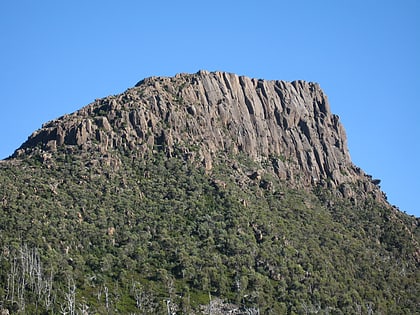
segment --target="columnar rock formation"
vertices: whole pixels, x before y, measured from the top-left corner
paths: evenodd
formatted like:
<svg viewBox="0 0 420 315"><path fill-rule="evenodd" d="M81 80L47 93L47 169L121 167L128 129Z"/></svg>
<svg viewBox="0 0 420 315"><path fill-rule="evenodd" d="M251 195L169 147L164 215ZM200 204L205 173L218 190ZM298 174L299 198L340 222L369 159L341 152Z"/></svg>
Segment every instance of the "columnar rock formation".
<svg viewBox="0 0 420 315"><path fill-rule="evenodd" d="M201 160L210 171L215 156L222 153L231 154L243 153L257 161L268 161L280 179L307 186L322 182L335 186L362 181L366 191L379 191L367 175L352 164L348 151L345 132L337 116L331 113L327 98L317 83L299 81L288 82L259 80L224 72L199 71L195 74L179 74L174 77L153 77L142 80L134 87L121 94L100 99L74 113L49 122L31 136L15 153L15 157L35 150L54 151L64 146L87 151L96 151L109 154L116 148L123 150L134 157L140 158L152 150L163 149L170 155L179 153Z"/></svg>

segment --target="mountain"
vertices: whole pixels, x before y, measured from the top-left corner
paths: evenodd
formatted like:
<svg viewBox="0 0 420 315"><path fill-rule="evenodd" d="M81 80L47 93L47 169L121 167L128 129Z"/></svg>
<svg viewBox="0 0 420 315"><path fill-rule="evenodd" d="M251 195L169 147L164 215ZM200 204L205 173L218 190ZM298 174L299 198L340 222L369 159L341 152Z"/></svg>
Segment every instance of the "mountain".
<svg viewBox="0 0 420 315"><path fill-rule="evenodd" d="M331 113L327 98L316 83L300 81L289 82L254 79L229 73L200 71L195 74L179 74L174 77L153 77L145 79L121 94L96 100L78 111L45 124L31 135L13 155L0 163L0 192L2 199L0 215L0 309L16 313L119 314L287 314L329 313L338 314L413 314L420 308L419 273L420 252L419 219L405 214L389 204L379 186L380 180L374 179L352 163L347 146L345 132L337 116Z"/></svg>

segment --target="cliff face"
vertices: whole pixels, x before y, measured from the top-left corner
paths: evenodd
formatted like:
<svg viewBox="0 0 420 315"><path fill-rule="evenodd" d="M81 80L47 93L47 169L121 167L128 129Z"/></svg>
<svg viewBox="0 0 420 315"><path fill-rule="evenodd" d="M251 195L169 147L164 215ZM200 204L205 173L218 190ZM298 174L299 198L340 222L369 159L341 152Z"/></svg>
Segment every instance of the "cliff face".
<svg viewBox="0 0 420 315"><path fill-rule="evenodd" d="M59 313L76 307L100 314L116 311L121 314L162 314L166 312L188 314L220 313L251 314L302 314L311 310L323 313L350 314L374 312L380 314L413 314L419 307L419 221L389 206L376 181L353 165L349 157L344 130L337 117L331 113L326 96L317 84L300 81L291 82L258 80L227 73L201 71L195 74L180 74L172 78L149 77L122 94L97 100L78 111L47 123L37 131L7 160L0 163L0 312L40 313Z"/></svg>
<svg viewBox="0 0 420 315"><path fill-rule="evenodd" d="M67 115L46 124L36 132L15 152L14 157L39 149L48 152L63 146L67 146L87 151L98 151L104 154L117 148L122 149L135 157L141 157L151 150L158 148L164 149L168 155L181 152L187 157L199 159L210 171L214 156L221 153L235 154L242 153L257 161L269 161L272 168L279 178L295 184L306 186L321 183L343 187L343 194L351 194L343 185L363 182L364 191L374 191L381 200L381 194L369 177L352 164L348 151L345 132L337 116L331 113L327 98L318 84L301 81L288 82L253 79L229 73L201 71L195 74L179 74L174 77L152 77L141 81L134 87L119 95L107 97L96 101L71 115Z"/></svg>

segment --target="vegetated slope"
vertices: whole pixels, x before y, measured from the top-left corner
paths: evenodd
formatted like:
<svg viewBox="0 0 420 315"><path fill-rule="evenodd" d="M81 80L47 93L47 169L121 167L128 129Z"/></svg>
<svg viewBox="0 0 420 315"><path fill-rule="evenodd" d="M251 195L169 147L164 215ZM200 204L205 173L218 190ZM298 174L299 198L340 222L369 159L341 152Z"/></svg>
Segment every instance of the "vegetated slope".
<svg viewBox="0 0 420 315"><path fill-rule="evenodd" d="M239 314L369 313L396 314L415 313L419 307L419 238L418 219L406 215L388 204L376 181L352 164L348 155L344 131L337 117L330 113L328 102L318 85L301 81L293 82L255 80L222 72L212 73L202 71L192 75L182 74L172 78L148 78L123 94L98 100L77 112L46 124L31 136L11 158L0 163L0 249L0 307L18 313L63 313L212 314L232 312Z"/></svg>

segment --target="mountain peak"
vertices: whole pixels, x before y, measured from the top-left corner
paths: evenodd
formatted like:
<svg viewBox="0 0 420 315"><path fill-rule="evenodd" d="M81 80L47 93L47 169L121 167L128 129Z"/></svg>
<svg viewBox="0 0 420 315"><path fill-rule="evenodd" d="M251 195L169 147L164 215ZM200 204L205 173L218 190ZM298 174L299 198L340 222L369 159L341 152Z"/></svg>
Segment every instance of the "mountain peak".
<svg viewBox="0 0 420 315"><path fill-rule="evenodd" d="M378 180L374 180L353 164L349 155L345 132L338 116L331 113L327 98L318 84L304 81L269 81L223 72L200 71L194 74L146 78L123 93L99 99L75 112L44 124L7 160L0 163L1 200L0 205L0 284L0 312L63 312L76 307L98 313L192 314L216 313L255 314L286 314L312 312L406 314L418 310L419 221L390 206L380 189Z"/></svg>
<svg viewBox="0 0 420 315"><path fill-rule="evenodd" d="M100 99L74 113L50 122L37 131L15 152L14 157L40 151L53 151L65 147L86 152L111 153L115 150L124 151L135 157L141 157L151 150L165 150L169 156L181 151L185 156L199 160L210 170L215 156L219 154L244 154L258 162L269 163L271 168L279 178L298 186L329 185L336 187L349 184L357 184L366 192L373 192L380 200L385 198L369 177L351 163L345 132L338 116L331 113L327 97L318 84L299 80L291 82L256 79L225 72L212 72L201 70L194 74L179 73L173 77L150 77L140 81L133 87L121 94ZM345 194L354 195L351 189L347 189Z"/></svg>

